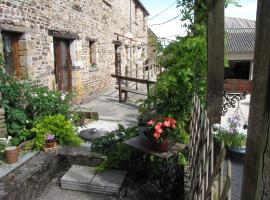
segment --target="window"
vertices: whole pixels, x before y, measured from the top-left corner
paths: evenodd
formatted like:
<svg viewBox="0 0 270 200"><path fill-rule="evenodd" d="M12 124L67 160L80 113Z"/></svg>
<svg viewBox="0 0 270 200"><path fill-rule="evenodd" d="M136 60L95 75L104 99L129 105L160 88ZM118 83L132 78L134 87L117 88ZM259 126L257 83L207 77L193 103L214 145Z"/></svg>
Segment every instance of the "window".
<svg viewBox="0 0 270 200"><path fill-rule="evenodd" d="M96 55L96 42L94 41L89 41L89 59L90 67L90 71L94 71L98 70L97 66Z"/></svg>
<svg viewBox="0 0 270 200"><path fill-rule="evenodd" d="M225 68L224 73L224 79L240 79L249 80L250 68L250 62L248 61L230 61L229 64L229 68Z"/></svg>
<svg viewBox="0 0 270 200"><path fill-rule="evenodd" d="M138 14L139 10L138 5L135 5L135 24L137 27L139 23L138 18Z"/></svg>
<svg viewBox="0 0 270 200"><path fill-rule="evenodd" d="M7 74L8 74L11 76L19 78L21 77L20 64L19 49L19 45L18 41L19 41L20 34L15 33L11 32L2 32L3 49L5 69Z"/></svg>

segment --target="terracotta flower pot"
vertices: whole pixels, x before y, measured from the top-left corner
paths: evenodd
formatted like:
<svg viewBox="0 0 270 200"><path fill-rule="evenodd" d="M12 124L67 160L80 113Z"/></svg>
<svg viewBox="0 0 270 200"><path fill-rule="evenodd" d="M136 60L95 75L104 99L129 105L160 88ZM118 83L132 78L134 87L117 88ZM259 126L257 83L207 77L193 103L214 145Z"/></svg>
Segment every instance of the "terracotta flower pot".
<svg viewBox="0 0 270 200"><path fill-rule="evenodd" d="M160 143L155 140L152 136L152 135L151 131L145 131L144 134L148 139L153 149L158 151L167 152L168 150L169 144L169 140L165 139L164 139L163 143Z"/></svg>
<svg viewBox="0 0 270 200"><path fill-rule="evenodd" d="M16 163L18 160L18 151L16 146L12 146L10 147L6 147L5 150L5 159L6 163L11 164Z"/></svg>
<svg viewBox="0 0 270 200"><path fill-rule="evenodd" d="M51 142L46 142L46 148L53 148L55 146L55 142L53 141Z"/></svg>
<svg viewBox="0 0 270 200"><path fill-rule="evenodd" d="M158 143L156 142L153 147L154 147L155 150L163 152L167 152L168 150L169 145L169 141L168 140L164 140L163 143Z"/></svg>

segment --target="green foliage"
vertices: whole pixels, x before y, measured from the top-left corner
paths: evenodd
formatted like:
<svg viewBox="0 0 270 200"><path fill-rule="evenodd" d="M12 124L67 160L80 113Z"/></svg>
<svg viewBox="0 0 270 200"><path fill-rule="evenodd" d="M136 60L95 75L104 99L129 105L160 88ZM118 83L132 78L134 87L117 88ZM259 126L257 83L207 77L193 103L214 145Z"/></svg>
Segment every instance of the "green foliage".
<svg viewBox="0 0 270 200"><path fill-rule="evenodd" d="M0 160L3 160L4 158L4 151L6 147L6 145L0 143ZM1 166L1 161L0 164Z"/></svg>
<svg viewBox="0 0 270 200"><path fill-rule="evenodd" d="M70 104L72 97L72 95L70 94L58 91L49 90L45 87L30 87L26 92L26 98L27 104L26 109L27 113L31 118L48 116L53 115L59 114L64 115L67 119L69 115L69 113Z"/></svg>
<svg viewBox="0 0 270 200"><path fill-rule="evenodd" d="M245 147L246 145L246 135L245 135L241 133L230 134L226 131L218 131L216 135L215 133L215 139L221 144L223 141L224 143L224 145L228 147Z"/></svg>
<svg viewBox="0 0 270 200"><path fill-rule="evenodd" d="M91 149L93 151L104 154L106 157L105 161L98 167L98 170L102 171L106 169L113 168L122 168L125 163L131 159L133 150L130 147L123 143L124 141L137 135L138 135L138 132L137 127L134 127L125 129L123 126L119 125L118 129L108 134L108 135L98 139L93 142Z"/></svg>
<svg viewBox="0 0 270 200"><path fill-rule="evenodd" d="M71 100L72 96L69 94L57 91L52 91L45 87L37 87L30 84L29 82L15 79L6 74L3 67L3 60L0 54L0 91L2 94L2 98L0 101L0 105L5 111L5 116L8 135L12 136L12 141L10 142L14 145L18 145L20 142L34 138L29 129L32 129L34 119L42 118L46 116L50 116L60 114L64 115L66 119L71 118L69 111L71 104ZM79 120L79 116L76 115L77 110L75 108L74 115L76 116L73 120L74 123Z"/></svg>
<svg viewBox="0 0 270 200"><path fill-rule="evenodd" d="M62 145L71 145L78 146L82 141L76 134L73 126L71 122L67 120L66 120L65 116L61 115L56 115L54 116L48 116L41 119L36 119L38 120L34 121L34 127L30 130L31 134L33 134L34 138L31 143L35 149L36 148L40 149L44 146L45 142L45 139L48 133L52 133L55 137L56 141Z"/></svg>
<svg viewBox="0 0 270 200"><path fill-rule="evenodd" d="M182 14L182 18L181 20L187 22L183 25L186 27L188 27L192 29L192 26L195 24L202 24L200 25L206 24L206 19L207 15L206 10L207 12L206 1L202 0L178 0L177 3L177 5L180 9L180 13ZM224 6L225 8L229 6L229 5L233 5L239 7L241 7L239 0L225 0L224 2Z"/></svg>
<svg viewBox="0 0 270 200"><path fill-rule="evenodd" d="M25 100L24 96L25 90L27 86L29 85L20 83L19 81L12 78L6 75L2 69L1 67L0 70L0 91L2 94L2 98L0 101L0 107L2 107L5 111L6 126L7 128L8 134L13 137L12 142L15 146L16 145L21 141L25 139L28 139L29 135L27 134L26 130L29 125L31 121L27 115L24 110Z"/></svg>
<svg viewBox="0 0 270 200"><path fill-rule="evenodd" d="M187 36L183 38L178 38L178 40L168 45L165 49L163 55L163 66L168 70L160 76L157 83L151 92L149 98L143 101L140 107L141 110L148 110L148 112L156 112L163 116L168 116L177 119L180 136L186 138L186 131L190 117L192 102L192 98L194 93L198 94L203 103L205 99L207 64L207 47L204 27L198 26L197 31L201 35L193 36Z"/></svg>

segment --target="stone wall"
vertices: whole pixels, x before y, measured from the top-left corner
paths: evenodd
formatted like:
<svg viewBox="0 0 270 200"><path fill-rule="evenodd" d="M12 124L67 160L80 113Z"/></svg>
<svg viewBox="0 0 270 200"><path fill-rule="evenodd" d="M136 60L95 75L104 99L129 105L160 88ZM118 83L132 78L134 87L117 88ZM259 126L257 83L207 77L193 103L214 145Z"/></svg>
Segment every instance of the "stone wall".
<svg viewBox="0 0 270 200"><path fill-rule="evenodd" d="M130 0L94 0L96 1L72 0L0 0L0 29L3 31L20 32L19 47L20 64L22 73L24 78L30 79L41 85L46 86L52 89L56 89L55 77L53 36L48 33L53 30L70 35L75 35L79 37L70 39L70 46L72 65L72 90L77 93L77 103L82 97L110 86L115 82L110 76L115 70L115 47L112 41L117 41L122 44L119 49L121 53L121 60L122 72L130 66L130 59L133 60L133 67L137 65L142 65L146 59L147 53L147 29L145 19L147 12L140 6L136 0L132 1L131 22L131 31L134 36L132 42L123 36L130 31L129 16ZM96 55L97 70L91 70L89 55L89 39L97 41L95 45ZM129 44L134 45L134 51L130 57L129 53ZM0 53L3 48L0 38Z"/></svg>

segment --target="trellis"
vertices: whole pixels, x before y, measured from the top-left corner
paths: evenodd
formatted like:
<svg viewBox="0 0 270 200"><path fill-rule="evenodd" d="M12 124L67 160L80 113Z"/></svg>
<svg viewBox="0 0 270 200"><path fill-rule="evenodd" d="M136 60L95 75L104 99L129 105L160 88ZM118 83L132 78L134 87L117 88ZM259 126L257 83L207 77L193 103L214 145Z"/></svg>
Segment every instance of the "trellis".
<svg viewBox="0 0 270 200"><path fill-rule="evenodd" d="M212 131L209 125L209 120L206 112L202 106L201 106L199 98L195 95L193 99L193 106L192 117L190 125L190 145L189 166L190 178L189 176L190 184L190 196L192 200L214 200L214 192L218 199L219 200L230 200L231 196L230 190L231 184L231 170L230 161L228 161L227 171L226 176L223 175L223 171L224 161L226 153L224 145L221 146L221 150L218 156L217 161L214 166L214 159L213 140ZM213 189L218 178L217 191ZM225 176L225 182L223 181Z"/></svg>

